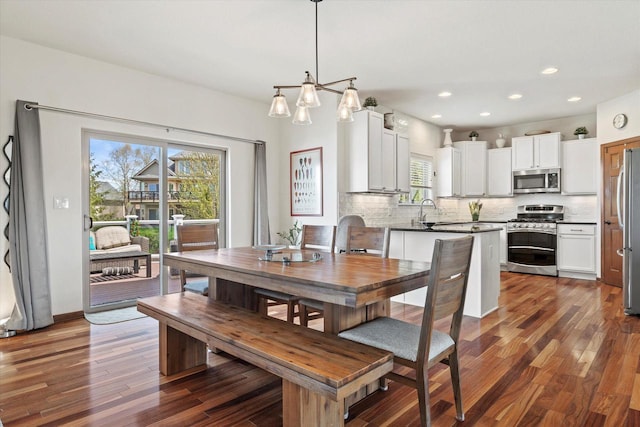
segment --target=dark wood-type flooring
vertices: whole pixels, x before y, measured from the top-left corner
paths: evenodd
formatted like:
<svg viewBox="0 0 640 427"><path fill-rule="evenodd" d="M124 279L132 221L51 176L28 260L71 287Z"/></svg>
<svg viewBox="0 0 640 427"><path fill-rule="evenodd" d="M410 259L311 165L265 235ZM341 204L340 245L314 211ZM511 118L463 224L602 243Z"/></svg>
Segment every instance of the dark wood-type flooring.
<svg viewBox="0 0 640 427"><path fill-rule="evenodd" d="M432 368L430 385L434 426L540 426L640 426L640 317L624 316L621 307L621 289L596 282L507 273L502 273L501 308L483 319L464 318L461 339L462 388L466 419L464 423L456 422L448 367ZM156 320L144 318L112 325L92 325L82 319L56 324L43 330L0 340L0 418L5 425L154 425L281 426L281 380L247 364L221 355L209 354L209 370L166 379L158 374L158 329ZM348 426L408 426L419 424L416 391L392 382L388 392L378 392L351 408ZM392 316L418 323L421 315L419 308L393 303Z"/></svg>

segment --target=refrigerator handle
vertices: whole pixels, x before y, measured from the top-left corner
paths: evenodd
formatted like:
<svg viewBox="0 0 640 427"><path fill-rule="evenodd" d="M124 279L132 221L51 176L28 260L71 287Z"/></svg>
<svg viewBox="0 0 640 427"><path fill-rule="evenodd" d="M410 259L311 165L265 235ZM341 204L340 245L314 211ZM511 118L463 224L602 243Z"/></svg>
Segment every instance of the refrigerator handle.
<svg viewBox="0 0 640 427"><path fill-rule="evenodd" d="M616 202L618 222L620 227L624 227L624 224L622 220L621 209L622 202L621 198L622 192L622 178L624 174L624 168L625 167L621 168L617 179L617 195Z"/></svg>

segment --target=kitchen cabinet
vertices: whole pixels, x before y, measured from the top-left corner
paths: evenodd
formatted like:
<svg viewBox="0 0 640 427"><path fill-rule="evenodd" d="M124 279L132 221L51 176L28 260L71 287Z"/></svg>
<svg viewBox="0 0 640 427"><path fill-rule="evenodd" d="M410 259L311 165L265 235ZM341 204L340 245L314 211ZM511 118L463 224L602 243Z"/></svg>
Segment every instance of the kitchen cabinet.
<svg viewBox="0 0 640 427"><path fill-rule="evenodd" d="M557 235L557 261L558 275L561 277L570 277L595 280L596 270L596 249L595 234L596 226L589 224L558 224Z"/></svg>
<svg viewBox="0 0 640 427"><path fill-rule="evenodd" d="M464 197L481 197L486 195L486 167L487 145L487 141L459 141L454 143L454 147L460 150L461 154L461 195Z"/></svg>
<svg viewBox="0 0 640 427"><path fill-rule="evenodd" d="M499 233L495 231L473 233L474 239L473 249L464 310L464 315L480 318L497 309L500 289L500 270L498 256ZM436 239L453 239L462 237L468 234L453 232L418 231L402 231L392 230L390 238L390 257L415 261L431 262ZM392 298L393 300L413 305L424 306L427 288L423 287Z"/></svg>
<svg viewBox="0 0 640 427"><path fill-rule="evenodd" d="M596 194L598 185L599 153L599 148L596 138L566 141L562 142L562 172L561 186L562 194L571 195Z"/></svg>
<svg viewBox="0 0 640 427"><path fill-rule="evenodd" d="M437 197L457 197L461 195L461 152L458 148L450 147L439 148L436 152L436 183Z"/></svg>
<svg viewBox="0 0 640 427"><path fill-rule="evenodd" d="M561 166L560 135L559 131L554 133L543 134L531 136L516 137L512 138L512 170L518 170L535 169L558 168Z"/></svg>
<svg viewBox="0 0 640 427"><path fill-rule="evenodd" d="M512 176L512 148L500 148L498 149L492 149L487 151L487 195L503 197L513 195Z"/></svg>
<svg viewBox="0 0 640 427"><path fill-rule="evenodd" d="M499 246L499 257L501 268L502 269L506 270L507 258L507 251L508 247L507 238L507 223L485 223L487 224L500 229Z"/></svg>
<svg viewBox="0 0 640 427"><path fill-rule="evenodd" d="M346 170L348 179L346 191L351 192L373 192L386 193L409 192L409 142L408 137L384 128L384 118L382 114L367 110L354 113L354 122L344 125L345 144L348 161Z"/></svg>

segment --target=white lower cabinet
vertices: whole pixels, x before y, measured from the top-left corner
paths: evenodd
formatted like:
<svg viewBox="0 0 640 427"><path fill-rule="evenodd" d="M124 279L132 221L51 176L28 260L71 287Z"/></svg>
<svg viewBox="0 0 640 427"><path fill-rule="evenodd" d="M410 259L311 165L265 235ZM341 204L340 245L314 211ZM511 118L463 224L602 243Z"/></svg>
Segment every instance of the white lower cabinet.
<svg viewBox="0 0 640 427"><path fill-rule="evenodd" d="M596 251L595 232L596 226L589 224L559 224L557 238L557 259L558 275L561 277L571 277L595 280L596 272Z"/></svg>
<svg viewBox="0 0 640 427"><path fill-rule="evenodd" d="M499 232L485 232L483 233L474 233L474 243L464 310L465 315L480 318L497 309L500 289L499 242ZM391 231L389 257L414 261L431 262L436 239L454 239L467 235L462 233L418 231ZM391 298L394 301L420 306L424 306L427 288L423 287Z"/></svg>
<svg viewBox="0 0 640 427"><path fill-rule="evenodd" d="M501 269L504 267L506 270L507 256L507 250L508 246L507 239L507 223L484 223L490 225L497 228L500 228L500 239L499 243L500 245L499 249Z"/></svg>

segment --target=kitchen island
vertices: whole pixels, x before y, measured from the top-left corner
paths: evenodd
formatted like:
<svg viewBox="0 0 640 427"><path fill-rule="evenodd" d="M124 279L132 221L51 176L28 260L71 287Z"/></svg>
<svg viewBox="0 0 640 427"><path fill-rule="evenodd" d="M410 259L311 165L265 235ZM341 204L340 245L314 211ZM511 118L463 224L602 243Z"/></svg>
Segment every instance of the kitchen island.
<svg viewBox="0 0 640 427"><path fill-rule="evenodd" d="M453 239L468 235L474 235L474 243L464 311L464 315L481 318L497 309L500 289L500 232L501 228L486 224L478 223L447 223L436 224L429 228L422 225L391 226L390 251L389 257L418 261L430 262L432 258L435 239ZM424 307L426 295L426 288L422 288L396 296L391 300Z"/></svg>

